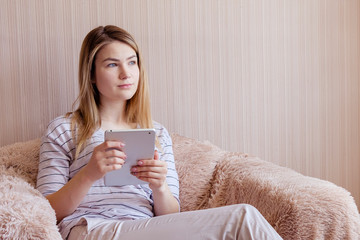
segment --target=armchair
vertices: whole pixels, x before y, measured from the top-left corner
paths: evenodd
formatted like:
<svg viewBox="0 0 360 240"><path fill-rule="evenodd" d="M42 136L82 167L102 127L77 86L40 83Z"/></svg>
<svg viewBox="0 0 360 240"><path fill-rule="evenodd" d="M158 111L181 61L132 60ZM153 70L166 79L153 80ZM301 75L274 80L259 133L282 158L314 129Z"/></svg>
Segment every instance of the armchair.
<svg viewBox="0 0 360 240"><path fill-rule="evenodd" d="M257 208L284 239L360 239L360 217L356 204L348 191L329 182L314 178L304 176L292 170L242 153L228 152L221 149L208 142L203 142L178 135L172 134L174 154L180 183L180 189L181 211L185 211L209 208L240 203L250 204ZM0 239L62 239L57 229L55 214L48 201L34 188L36 181L40 140L36 139L30 141L17 143L0 148Z"/></svg>

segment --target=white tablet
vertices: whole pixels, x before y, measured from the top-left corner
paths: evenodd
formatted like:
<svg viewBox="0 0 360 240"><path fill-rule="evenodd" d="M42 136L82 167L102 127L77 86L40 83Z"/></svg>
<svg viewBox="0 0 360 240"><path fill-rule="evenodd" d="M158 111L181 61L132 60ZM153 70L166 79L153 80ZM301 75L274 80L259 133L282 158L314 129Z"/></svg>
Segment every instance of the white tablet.
<svg viewBox="0 0 360 240"><path fill-rule="evenodd" d="M144 159L151 159L154 157L155 143L155 129L131 129L129 130L120 130L122 131L109 130L105 131L105 140L118 140L124 143L126 145L123 149L127 157L124 164L121 169L112 171L107 173L104 178L105 184L107 186L118 186L129 185L148 184L148 182L143 181L139 179L132 175L130 171L133 166L137 165L137 160Z"/></svg>

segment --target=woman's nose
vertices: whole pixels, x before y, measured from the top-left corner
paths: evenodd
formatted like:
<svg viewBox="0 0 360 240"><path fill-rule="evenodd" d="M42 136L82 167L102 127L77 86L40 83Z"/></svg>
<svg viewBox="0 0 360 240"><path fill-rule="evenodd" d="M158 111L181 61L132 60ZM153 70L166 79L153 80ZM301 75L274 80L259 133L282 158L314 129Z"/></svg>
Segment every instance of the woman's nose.
<svg viewBox="0 0 360 240"><path fill-rule="evenodd" d="M130 77L129 70L126 66L122 65L121 65L119 69L120 69L119 77L121 80L125 80L129 78Z"/></svg>

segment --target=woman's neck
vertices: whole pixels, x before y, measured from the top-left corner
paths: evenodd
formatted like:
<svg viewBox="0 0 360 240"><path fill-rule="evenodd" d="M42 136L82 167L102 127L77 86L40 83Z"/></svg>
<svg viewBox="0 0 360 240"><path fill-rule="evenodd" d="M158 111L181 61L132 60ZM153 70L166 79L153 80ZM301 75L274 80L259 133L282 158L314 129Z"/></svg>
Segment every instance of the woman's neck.
<svg viewBox="0 0 360 240"><path fill-rule="evenodd" d="M100 106L101 127L104 130L110 130L110 129L114 130L136 128L136 123L135 125L132 123L128 123L126 119L125 109L126 103L122 104L116 103L118 104L107 104L104 106Z"/></svg>

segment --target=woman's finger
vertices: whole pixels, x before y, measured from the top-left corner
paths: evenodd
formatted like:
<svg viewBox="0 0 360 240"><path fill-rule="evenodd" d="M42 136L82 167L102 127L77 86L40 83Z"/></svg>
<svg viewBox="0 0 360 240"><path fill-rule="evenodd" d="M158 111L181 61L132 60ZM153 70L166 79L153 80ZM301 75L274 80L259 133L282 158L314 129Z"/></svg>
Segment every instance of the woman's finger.
<svg viewBox="0 0 360 240"><path fill-rule="evenodd" d="M165 161L163 161L152 159L145 159L141 160L138 160L137 165L138 166L142 167L143 166L149 166L162 167L166 167L166 165L167 165Z"/></svg>
<svg viewBox="0 0 360 240"><path fill-rule="evenodd" d="M115 149L114 149L104 152L104 157L107 158L117 157L118 158L126 159L126 155L123 151Z"/></svg>
<svg viewBox="0 0 360 240"><path fill-rule="evenodd" d="M161 167L153 167L155 166L148 167L146 166L144 167L135 166L131 168L131 172L136 173L144 173L151 172L161 174L166 176L167 172L167 168Z"/></svg>
<svg viewBox="0 0 360 240"><path fill-rule="evenodd" d="M104 163L107 165L119 164L122 165L125 163L125 159L118 157L111 157L106 159L105 158Z"/></svg>
<svg viewBox="0 0 360 240"><path fill-rule="evenodd" d="M155 172L136 172L132 174L137 177L139 179L147 182L151 185L160 186L164 183L166 182L166 175L157 173Z"/></svg>
<svg viewBox="0 0 360 240"><path fill-rule="evenodd" d="M124 149L125 144L119 141L111 141L109 140L99 145L100 146L104 149L103 150L107 151L115 149L122 151L123 147Z"/></svg>
<svg viewBox="0 0 360 240"><path fill-rule="evenodd" d="M157 150L155 150L154 156L154 160L159 160L159 154Z"/></svg>

